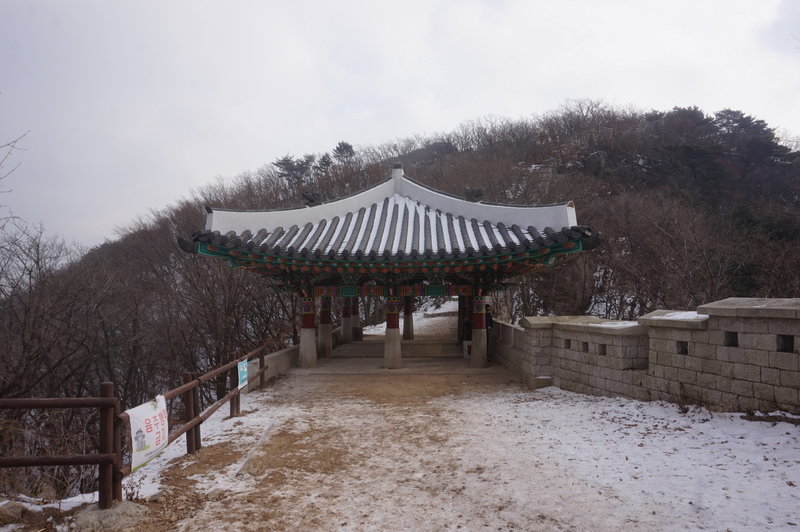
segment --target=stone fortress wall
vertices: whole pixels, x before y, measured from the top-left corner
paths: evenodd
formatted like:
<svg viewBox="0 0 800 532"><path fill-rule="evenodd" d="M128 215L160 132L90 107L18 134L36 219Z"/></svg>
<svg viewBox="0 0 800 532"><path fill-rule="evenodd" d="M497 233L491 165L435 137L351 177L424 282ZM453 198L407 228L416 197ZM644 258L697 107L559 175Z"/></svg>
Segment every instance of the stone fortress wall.
<svg viewBox="0 0 800 532"><path fill-rule="evenodd" d="M623 396L643 400L663 400L681 404L698 404L713 410L770 412L778 409L800 415L800 299L774 299L731 298L701 306L694 312L657 310L634 321L614 321L585 316L536 317L523 319L520 327L495 320L490 354L531 387L553 384L563 389L592 395Z"/></svg>

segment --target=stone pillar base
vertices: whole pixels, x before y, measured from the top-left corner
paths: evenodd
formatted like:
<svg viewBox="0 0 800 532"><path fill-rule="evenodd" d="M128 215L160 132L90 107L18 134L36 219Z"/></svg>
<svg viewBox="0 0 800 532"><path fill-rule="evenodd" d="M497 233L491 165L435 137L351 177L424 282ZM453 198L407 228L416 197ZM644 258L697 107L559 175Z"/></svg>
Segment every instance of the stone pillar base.
<svg viewBox="0 0 800 532"><path fill-rule="evenodd" d="M316 367L317 363L316 329L312 328L302 328L300 331L300 336L299 357L298 364L300 368L309 368Z"/></svg>
<svg viewBox="0 0 800 532"><path fill-rule="evenodd" d="M350 316L342 316L341 325L341 333L342 343L352 343L352 333L351 320Z"/></svg>
<svg viewBox="0 0 800 532"><path fill-rule="evenodd" d="M385 368L390 369L399 369L401 366L401 340L399 328L387 328L385 335L384 362Z"/></svg>
<svg viewBox="0 0 800 532"><path fill-rule="evenodd" d="M485 329L473 329L472 334L472 343L470 359L470 367L475 368L484 368L487 364L487 335Z"/></svg>
<svg viewBox="0 0 800 532"><path fill-rule="evenodd" d="M333 343L332 340L332 328L330 324L323 323L319 325L317 341L318 356L322 358L327 358L332 356Z"/></svg>
<svg viewBox="0 0 800 532"><path fill-rule="evenodd" d="M359 315L351 315L351 319L352 341L359 341L363 340L363 330L361 326L361 321Z"/></svg>

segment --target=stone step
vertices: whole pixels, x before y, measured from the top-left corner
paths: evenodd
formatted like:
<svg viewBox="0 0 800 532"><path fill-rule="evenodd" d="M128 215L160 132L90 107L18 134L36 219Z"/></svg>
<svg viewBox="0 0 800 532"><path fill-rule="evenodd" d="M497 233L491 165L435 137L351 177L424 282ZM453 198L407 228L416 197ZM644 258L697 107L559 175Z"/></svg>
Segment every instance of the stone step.
<svg viewBox="0 0 800 532"><path fill-rule="evenodd" d="M553 386L553 381L552 377L548 376L542 376L538 377L530 377L525 379L525 383L529 388L533 389L537 389L546 387Z"/></svg>
<svg viewBox="0 0 800 532"><path fill-rule="evenodd" d="M462 356L461 346L454 340L448 339L422 339L418 340L402 340L402 358L458 358ZM366 339L362 341L339 345L333 352L333 357L359 357L382 358L384 354L384 343L382 339Z"/></svg>

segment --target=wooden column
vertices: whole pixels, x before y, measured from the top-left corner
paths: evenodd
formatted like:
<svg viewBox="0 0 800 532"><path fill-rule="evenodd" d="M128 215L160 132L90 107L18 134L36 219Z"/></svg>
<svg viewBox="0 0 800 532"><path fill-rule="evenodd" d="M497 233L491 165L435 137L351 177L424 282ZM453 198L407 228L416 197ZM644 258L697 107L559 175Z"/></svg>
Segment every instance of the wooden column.
<svg viewBox="0 0 800 532"><path fill-rule="evenodd" d="M399 324L400 302L398 297L390 296L386 300L386 326L384 356L384 364L387 369L397 369L401 367L401 340L399 328Z"/></svg>
<svg viewBox="0 0 800 532"><path fill-rule="evenodd" d="M402 340L414 340L414 325L413 320L414 304L414 300L413 296L404 296L404 310L403 333Z"/></svg>
<svg viewBox="0 0 800 532"><path fill-rule="evenodd" d="M349 297L342 297L342 309L341 332L342 343L349 343L353 341L352 334L351 311L352 304Z"/></svg>
<svg viewBox="0 0 800 532"><path fill-rule="evenodd" d="M331 314L331 298L326 296L321 298L320 316L318 329L317 344L318 356L324 358L331 357L333 345L332 339Z"/></svg>
<svg viewBox="0 0 800 532"><path fill-rule="evenodd" d="M487 363L487 341L485 311L485 300L483 296L475 296L473 299L472 314L472 346L470 358L470 367L477 368L485 367Z"/></svg>
<svg viewBox="0 0 800 532"><path fill-rule="evenodd" d="M317 362L317 351L315 321L315 299L312 297L303 297L301 300L301 325L300 336L299 359L298 363L299 367L304 368L315 367Z"/></svg>
<svg viewBox="0 0 800 532"><path fill-rule="evenodd" d="M356 296L351 298L351 318L352 340L355 341L359 341L363 339L362 330L359 309L359 300L358 296Z"/></svg>
<svg viewBox="0 0 800 532"><path fill-rule="evenodd" d="M464 339L464 332L463 328L466 317L467 308L466 307L466 300L465 296L459 295L458 298L458 306L457 329L457 337L460 344Z"/></svg>

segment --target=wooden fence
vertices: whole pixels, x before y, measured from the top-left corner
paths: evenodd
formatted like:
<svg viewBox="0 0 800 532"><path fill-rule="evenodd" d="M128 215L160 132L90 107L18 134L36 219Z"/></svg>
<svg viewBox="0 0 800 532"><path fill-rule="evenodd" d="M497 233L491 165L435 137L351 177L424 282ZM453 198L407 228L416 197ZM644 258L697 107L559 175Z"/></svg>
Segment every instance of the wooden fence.
<svg viewBox="0 0 800 532"><path fill-rule="evenodd" d="M120 402L115 396L113 383L105 382L101 384L99 397L69 398L22 398L0 399L0 409L99 408L100 419L98 452L93 454L46 456L0 456L0 468L18 467L80 465L98 465L99 506L103 509L110 508L114 500L122 500L122 479L131 472L130 464L123 464L122 440L123 426L129 426L129 416L120 410ZM268 369L263 352L266 346L262 346L243 356L200 376L190 373L185 374L184 384L163 394L166 401L182 396L185 412L183 424L169 434L168 443L172 443L182 435L186 435L187 453L196 453L201 447L201 424L228 401L230 405L230 416L240 415L240 390L238 386L237 363L259 357L259 371L248 379L248 387L258 380L260 388L266 384L265 374ZM225 373L229 371L229 390L227 394L208 407L204 412L200 412L199 385Z"/></svg>

